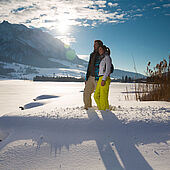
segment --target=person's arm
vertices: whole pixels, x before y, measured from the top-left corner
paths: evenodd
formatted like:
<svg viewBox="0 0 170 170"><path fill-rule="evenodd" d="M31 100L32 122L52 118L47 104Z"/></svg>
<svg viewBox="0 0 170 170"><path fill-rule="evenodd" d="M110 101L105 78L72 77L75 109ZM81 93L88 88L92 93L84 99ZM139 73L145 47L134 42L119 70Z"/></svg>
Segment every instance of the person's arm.
<svg viewBox="0 0 170 170"><path fill-rule="evenodd" d="M91 55L93 54L90 54L90 57L87 69L85 80L85 84L88 79L89 75L89 68L91 61Z"/></svg>
<svg viewBox="0 0 170 170"><path fill-rule="evenodd" d="M110 57L106 55L105 57L106 69L102 79L101 85L104 86L105 84L105 82L107 78L110 74L111 68L111 61Z"/></svg>

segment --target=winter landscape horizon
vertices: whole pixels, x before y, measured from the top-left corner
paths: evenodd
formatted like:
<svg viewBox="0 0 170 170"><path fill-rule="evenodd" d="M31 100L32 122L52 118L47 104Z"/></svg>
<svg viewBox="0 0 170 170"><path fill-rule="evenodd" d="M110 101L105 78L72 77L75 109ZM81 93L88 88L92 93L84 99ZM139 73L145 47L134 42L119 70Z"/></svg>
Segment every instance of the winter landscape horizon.
<svg viewBox="0 0 170 170"><path fill-rule="evenodd" d="M56 38L55 38L48 33L44 32L39 29L31 29L22 24L12 24L7 21L3 21L0 25L0 40L1 44L0 49L0 78L15 79L28 79L32 80L36 76L47 76L52 77L56 76L71 77L80 77L85 78L88 62L78 57L74 49L72 49L68 46L66 46L63 42ZM115 65L114 73L110 75L114 79L120 79L127 77L134 79L144 78L145 76L136 72L131 72L118 69L117 70Z"/></svg>
<svg viewBox="0 0 170 170"><path fill-rule="evenodd" d="M118 0L84 0L80 1L74 0L0 0L0 128L0 170L170 170L170 164L170 80L170 50L169 46L170 34L170 0L157 0L143 1L128 0L124 1ZM105 111L99 110L94 100L94 92L92 96L92 107L87 110L84 107L83 96L87 69L90 56L94 49L94 40L102 40L105 45L110 48L114 70L110 77L112 81L109 87L109 109ZM70 82L64 82L64 78L68 79L72 78ZM71 82L80 79L84 82ZM56 79L63 77L61 83Z"/></svg>

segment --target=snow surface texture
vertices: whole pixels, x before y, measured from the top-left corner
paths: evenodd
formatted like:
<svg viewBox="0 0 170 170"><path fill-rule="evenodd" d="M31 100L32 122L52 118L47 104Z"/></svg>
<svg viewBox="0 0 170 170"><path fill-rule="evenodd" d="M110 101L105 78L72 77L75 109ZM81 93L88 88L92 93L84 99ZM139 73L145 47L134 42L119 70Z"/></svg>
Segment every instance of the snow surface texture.
<svg viewBox="0 0 170 170"><path fill-rule="evenodd" d="M109 101L112 106L112 110L106 112L97 110L93 99L94 107L86 111L83 108L83 100L82 102L84 83L72 83L38 82L15 80L4 80L0 82L0 150L0 169L14 169L18 170L23 169L44 169L81 170L153 170L170 170L170 104L167 102L138 102L134 100L134 93L129 94L129 101L125 101L126 86L133 91L133 84L110 83ZM24 110L19 109L23 106Z"/></svg>

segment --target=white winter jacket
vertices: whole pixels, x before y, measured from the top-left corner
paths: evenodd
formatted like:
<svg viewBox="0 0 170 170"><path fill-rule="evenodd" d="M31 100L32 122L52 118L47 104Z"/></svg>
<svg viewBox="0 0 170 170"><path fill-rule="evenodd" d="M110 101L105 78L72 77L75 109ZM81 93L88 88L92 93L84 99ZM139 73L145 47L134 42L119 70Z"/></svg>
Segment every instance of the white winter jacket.
<svg viewBox="0 0 170 170"><path fill-rule="evenodd" d="M102 57L101 55L102 59L99 66L99 76L103 76L102 80L104 80L104 82L109 75L110 75L111 69L111 61L112 63L111 58L108 54L104 54Z"/></svg>

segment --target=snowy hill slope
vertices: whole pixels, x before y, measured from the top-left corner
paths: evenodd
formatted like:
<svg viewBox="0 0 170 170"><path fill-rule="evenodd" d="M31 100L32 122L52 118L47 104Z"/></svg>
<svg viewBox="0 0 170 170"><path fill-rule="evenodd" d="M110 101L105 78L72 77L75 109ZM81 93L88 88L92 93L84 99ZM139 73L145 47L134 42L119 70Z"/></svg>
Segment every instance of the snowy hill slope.
<svg viewBox="0 0 170 170"><path fill-rule="evenodd" d="M15 63L12 63L0 62L0 78L17 79L26 79L33 80L33 77L37 76L47 76L51 77L56 76L61 76L68 77L66 76L73 77L85 77L86 71L86 67L68 62L67 62L60 60L57 62L62 62L68 67L66 68L46 68L34 67L32 66Z"/></svg>

